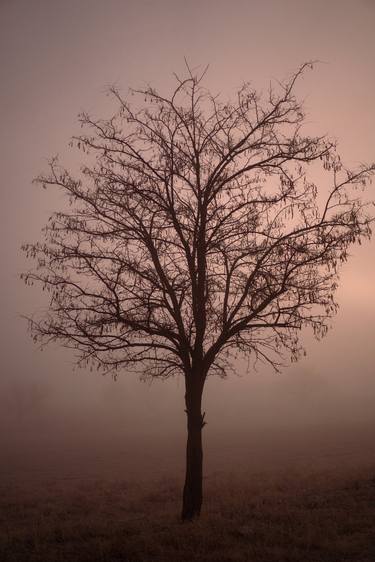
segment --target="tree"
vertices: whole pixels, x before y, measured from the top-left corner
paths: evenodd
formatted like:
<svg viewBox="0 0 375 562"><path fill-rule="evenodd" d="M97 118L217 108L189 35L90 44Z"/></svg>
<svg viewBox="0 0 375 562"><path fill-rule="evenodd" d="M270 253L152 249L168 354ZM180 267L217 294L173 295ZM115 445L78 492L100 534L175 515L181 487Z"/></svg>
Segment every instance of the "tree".
<svg viewBox="0 0 375 562"><path fill-rule="evenodd" d="M202 500L202 429L205 424L201 398L208 373L225 376L237 353L264 361L278 369L286 351L293 361L303 352L297 336L303 327L311 327L318 338L327 332L327 322L338 308L334 298L340 264L347 259L349 246L371 236L369 205L360 192L375 170L374 164L350 172L341 164L334 141L304 134L304 111L294 92L297 81L311 64L301 66L288 80L271 87L263 98L247 83L238 91L235 102L224 103L203 88L204 73L198 76L187 66L187 78L176 78L176 86L171 96L166 98L153 88L131 92L135 97L132 105L115 88L111 89L119 110L108 120L95 120L85 113L79 117L86 132L71 141L88 156L77 180L53 158L48 174L35 179L44 186L59 186L69 197L70 207L53 215L44 230L45 242L24 246L26 253L37 260L37 267L23 276L27 283L40 282L50 293L49 314L29 321L35 340L57 341L78 351L80 365L94 364L113 374L124 368L142 372L143 376L164 379L178 373L184 377L187 424L186 476L183 494L182 518L188 520L200 515ZM319 190L310 175L318 168L324 171L324 188Z"/></svg>

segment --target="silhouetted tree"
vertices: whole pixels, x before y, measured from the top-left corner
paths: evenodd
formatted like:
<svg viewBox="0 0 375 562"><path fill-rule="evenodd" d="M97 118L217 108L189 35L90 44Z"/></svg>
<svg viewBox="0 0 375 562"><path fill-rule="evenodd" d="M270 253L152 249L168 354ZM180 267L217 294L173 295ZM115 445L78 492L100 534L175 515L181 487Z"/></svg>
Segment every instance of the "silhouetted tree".
<svg viewBox="0 0 375 562"><path fill-rule="evenodd" d="M293 91L297 80L311 64L304 64L293 76L261 96L247 83L238 92L235 102L223 103L202 86L204 74L197 76L189 68L185 79L176 78L176 88L169 98L150 87L143 91L132 91L135 103L131 104L115 89L110 89L118 104L118 111L109 120L95 120L85 113L79 117L86 133L72 140L88 155L77 180L53 158L48 175L37 177L38 184L59 186L69 197L70 208L54 214L44 230L45 242L25 246L26 253L37 259L37 269L24 275L26 282L39 281L50 293L49 314L29 321L35 340L55 341L79 351L81 365L92 363L107 371L138 369L145 377L166 378L179 373L184 377L188 436L182 519L191 519L200 514L202 501L202 393L208 373L224 376L237 353L261 359L278 369L284 351L296 360L302 351L297 338L303 326L311 327L318 338L326 333L328 320L336 311L335 293L339 264L347 259L348 246L370 236L370 213L360 191L374 171L374 166L363 166L355 172L343 168L333 142L324 137L307 136L303 131L304 111ZM306 172L324 169L324 186L319 189Z"/></svg>

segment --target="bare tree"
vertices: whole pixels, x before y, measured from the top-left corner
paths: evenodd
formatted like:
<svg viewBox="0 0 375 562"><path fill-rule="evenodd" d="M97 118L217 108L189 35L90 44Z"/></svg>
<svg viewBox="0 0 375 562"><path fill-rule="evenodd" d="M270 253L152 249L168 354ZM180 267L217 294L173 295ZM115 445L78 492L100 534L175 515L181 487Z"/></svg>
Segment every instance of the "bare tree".
<svg viewBox="0 0 375 562"><path fill-rule="evenodd" d="M188 68L186 79L176 78L176 88L168 98L152 88L132 92L135 101L131 104L112 88L119 109L109 120L95 120L85 113L79 119L87 132L71 141L88 155L77 180L53 158L49 173L35 180L44 186L57 185L69 196L70 208L54 214L44 230L45 242L24 246L26 253L37 259L37 268L23 276L27 283L38 281L50 292L49 314L29 321L35 340L61 341L63 345L79 351L79 364L93 363L106 371L137 370L145 376L163 379L179 373L184 377L188 436L182 519L192 519L200 514L202 501L202 392L208 374L225 375L237 353L267 362L277 369L285 352L296 360L302 351L297 337L304 325L312 328L318 339L326 333L328 320L338 308L334 298L340 263L347 259L348 246L370 236L371 215L360 190L375 172L374 164L351 172L342 166L334 143L324 137L310 137L303 132L304 111L294 92L297 79L312 65L308 62L288 79L260 95L247 83L238 92L235 102L223 103L204 88L203 79ZM318 190L309 172L324 168L324 185Z"/></svg>

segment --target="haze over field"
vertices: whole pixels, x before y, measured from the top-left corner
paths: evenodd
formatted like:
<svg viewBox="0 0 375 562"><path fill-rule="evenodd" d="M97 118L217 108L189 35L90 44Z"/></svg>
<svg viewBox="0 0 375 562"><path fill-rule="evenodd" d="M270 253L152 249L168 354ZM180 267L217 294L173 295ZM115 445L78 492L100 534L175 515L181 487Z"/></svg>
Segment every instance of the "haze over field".
<svg viewBox="0 0 375 562"><path fill-rule="evenodd" d="M2 131L0 142L1 314L0 440L3 478L30 477L55 472L67 475L121 474L124 479L183 472L185 439L184 391L182 378L142 385L134 375L121 374L118 381L83 370L73 371L73 355L55 346L40 354L26 332L26 323L19 316L46 307L47 297L37 288L25 288L18 275L30 266L20 250L21 243L38 240L50 213L66 203L60 194L30 185L33 178L46 168L47 159L57 153L68 167L78 167L83 157L67 147L70 137L78 130L76 114L84 108L98 116L109 116L112 106L104 90L114 82L122 91L149 83L168 93L175 73L184 73L184 56L192 67L211 65L205 81L210 90L229 98L243 81L250 80L257 89L266 91L270 79L282 79L307 60L322 60L297 88L306 105L310 132L325 133L338 139L342 160L350 167L375 160L375 113L373 107L375 76L373 71L375 4L370 1L303 2L295 0L259 2L239 1L162 2L134 1L30 1L0 2L0 104ZM298 464L302 466L351 464L374 461L375 449L371 433L375 422L375 351L374 340L375 302L375 240L353 250L351 260L343 267L338 298L341 308L328 335L321 343L304 333L308 357L277 375L261 364L247 375L241 361L235 366L239 374L224 380L209 378L204 401L208 425L204 428L206 473Z"/></svg>

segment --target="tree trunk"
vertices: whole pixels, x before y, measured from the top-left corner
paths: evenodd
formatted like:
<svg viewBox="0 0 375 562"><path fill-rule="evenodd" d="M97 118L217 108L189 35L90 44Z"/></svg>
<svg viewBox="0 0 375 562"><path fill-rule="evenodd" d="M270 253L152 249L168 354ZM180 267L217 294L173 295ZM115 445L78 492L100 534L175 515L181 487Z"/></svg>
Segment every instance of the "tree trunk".
<svg viewBox="0 0 375 562"><path fill-rule="evenodd" d="M187 432L186 465L186 474L183 495L182 520L191 520L200 516L202 502L203 455L202 444L202 429L205 424L204 417L201 412L201 405L203 388L203 384L200 380L186 381L186 392L185 396L187 420Z"/></svg>

